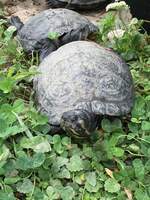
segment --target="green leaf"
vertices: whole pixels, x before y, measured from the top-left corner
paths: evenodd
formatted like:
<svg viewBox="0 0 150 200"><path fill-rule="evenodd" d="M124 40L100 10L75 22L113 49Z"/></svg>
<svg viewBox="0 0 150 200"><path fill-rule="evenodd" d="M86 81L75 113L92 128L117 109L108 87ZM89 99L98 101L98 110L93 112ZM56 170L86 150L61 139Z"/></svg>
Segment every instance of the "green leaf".
<svg viewBox="0 0 150 200"><path fill-rule="evenodd" d="M18 151L17 154L17 159L15 165L16 163L16 169L20 169L25 170L32 168L32 162L31 158L27 156L25 152L21 151Z"/></svg>
<svg viewBox="0 0 150 200"><path fill-rule="evenodd" d="M150 198L150 196L147 194L146 189L144 192L142 189L138 188L137 190L136 188L135 195L136 200L143 200L141 199L145 200L149 200Z"/></svg>
<svg viewBox="0 0 150 200"><path fill-rule="evenodd" d="M34 128L38 126L39 125L46 125L48 122L48 117L39 113L32 107L27 113L28 118L31 120L31 124L33 127Z"/></svg>
<svg viewBox="0 0 150 200"><path fill-rule="evenodd" d="M91 158L95 155L94 154L93 151L91 147L88 147L84 145L83 148L83 152L86 157Z"/></svg>
<svg viewBox="0 0 150 200"><path fill-rule="evenodd" d="M67 164L69 160L67 158L63 157L60 157L60 156L56 158L56 164L58 168L59 166L59 168L65 165L67 165Z"/></svg>
<svg viewBox="0 0 150 200"><path fill-rule="evenodd" d="M111 122L107 119L103 119L101 123L102 129L106 131L107 132L111 132L112 131Z"/></svg>
<svg viewBox="0 0 150 200"><path fill-rule="evenodd" d="M83 163L80 157L81 156L76 155L75 155L71 157L70 160L70 161L67 165L68 170L72 172L75 172L83 170L83 166L84 168Z"/></svg>
<svg viewBox="0 0 150 200"><path fill-rule="evenodd" d="M107 119L103 119L101 123L103 130L104 130L109 133L110 132L112 132L117 131L122 129L122 124L120 119L115 119L112 121L111 122Z"/></svg>
<svg viewBox="0 0 150 200"><path fill-rule="evenodd" d="M33 149L35 152L40 153L50 152L51 151L51 147L48 141L44 137L40 136L36 136L29 139L30 138L23 138L21 141L20 146L23 148L29 149Z"/></svg>
<svg viewBox="0 0 150 200"><path fill-rule="evenodd" d="M37 187L35 187L34 190L33 196L33 200L49 200L45 198L46 194ZM29 199L31 199L30 197Z"/></svg>
<svg viewBox="0 0 150 200"><path fill-rule="evenodd" d="M140 149L139 146L138 146L135 144L130 144L128 147L129 150L133 152L138 153Z"/></svg>
<svg viewBox="0 0 150 200"><path fill-rule="evenodd" d="M139 131L139 127L138 124L137 124L130 122L129 124L128 122L128 127L131 132L133 133L137 133Z"/></svg>
<svg viewBox="0 0 150 200"><path fill-rule="evenodd" d="M2 24L6 24L7 22L7 20L1 19L0 20L0 27ZM0 13L1 15L1 11Z"/></svg>
<svg viewBox="0 0 150 200"><path fill-rule="evenodd" d="M24 101L22 99L18 99L14 102L13 107L14 108L12 108L15 113L22 113L25 109Z"/></svg>
<svg viewBox="0 0 150 200"><path fill-rule="evenodd" d="M0 133L0 138L7 138L13 135L17 135L16 134L24 132L26 129L26 127L21 127L20 125L18 126L13 126L7 127L7 129L3 132Z"/></svg>
<svg viewBox="0 0 150 200"><path fill-rule="evenodd" d="M63 153L64 149L64 147L62 145L61 141L61 137L58 135L54 135L53 138L53 142L55 151L59 154Z"/></svg>
<svg viewBox="0 0 150 200"><path fill-rule="evenodd" d="M0 168L5 164L7 160L11 155L9 148L5 145L2 145L0 148Z"/></svg>
<svg viewBox="0 0 150 200"><path fill-rule="evenodd" d="M115 179L111 178L110 178L106 180L105 183L104 188L105 186L105 190L111 193L114 193L119 192L120 188L120 184L118 184L118 183Z"/></svg>
<svg viewBox="0 0 150 200"><path fill-rule="evenodd" d="M148 162L145 163L145 169L147 172L148 174L150 171L150 159L146 161Z"/></svg>
<svg viewBox="0 0 150 200"><path fill-rule="evenodd" d="M48 186L46 190L46 192L50 200L54 200L59 198L60 196L59 192L56 190L57 189L51 186Z"/></svg>
<svg viewBox="0 0 150 200"><path fill-rule="evenodd" d="M31 157L27 156L25 152L21 151L20 151L18 152L17 153L18 157L16 161L16 168L19 169L25 170L39 167L44 163L45 159L45 155L42 153L37 153L32 156L34 157Z"/></svg>
<svg viewBox="0 0 150 200"><path fill-rule="evenodd" d="M0 80L0 91L1 89L4 93L8 93L11 92L15 84L15 81L11 78L10 77Z"/></svg>
<svg viewBox="0 0 150 200"><path fill-rule="evenodd" d="M64 187L61 191L61 196L62 200L72 200L74 198L75 194L75 193L72 187L71 186L68 186Z"/></svg>
<svg viewBox="0 0 150 200"><path fill-rule="evenodd" d="M7 63L6 57L1 57L0 60L0 65L5 65L3 64Z"/></svg>
<svg viewBox="0 0 150 200"><path fill-rule="evenodd" d="M45 159L45 154L41 153L38 153L34 154L34 155L32 159L32 168L36 168L39 167L44 163Z"/></svg>
<svg viewBox="0 0 150 200"><path fill-rule="evenodd" d="M111 150L113 155L117 157L122 157L124 154L124 150L122 148L118 147L112 147Z"/></svg>
<svg viewBox="0 0 150 200"><path fill-rule="evenodd" d="M51 32L49 33L48 34L48 38L52 40L58 39L57 38L61 35L59 33L55 32Z"/></svg>
<svg viewBox="0 0 150 200"><path fill-rule="evenodd" d="M4 32L5 38L5 42L9 42L7 41L11 40L12 37L14 32L16 31L16 27L15 26L12 26L8 27L8 29Z"/></svg>
<svg viewBox="0 0 150 200"><path fill-rule="evenodd" d="M23 181L23 182L17 184L17 191L21 193L26 193L24 194L32 192L34 188L33 184L32 183L29 179L25 178Z"/></svg>
<svg viewBox="0 0 150 200"><path fill-rule="evenodd" d="M9 177L4 179L4 183L8 185L10 185L18 182L18 180L19 182L21 178L19 176L17 177Z"/></svg>
<svg viewBox="0 0 150 200"><path fill-rule="evenodd" d="M57 175L57 178L64 179L70 179L71 178L71 174L70 174L69 170L68 170L66 168L62 169Z"/></svg>
<svg viewBox="0 0 150 200"><path fill-rule="evenodd" d="M136 159L134 160L133 161L133 168L134 166L135 174L136 178L137 178L142 181L144 178L145 171L144 166L141 160L140 159Z"/></svg>
<svg viewBox="0 0 150 200"><path fill-rule="evenodd" d="M136 99L135 103L134 104L134 108L132 110L132 118L137 118L143 116L145 113L145 101L143 97L142 96L138 96Z"/></svg>
<svg viewBox="0 0 150 200"><path fill-rule="evenodd" d="M142 125L141 127L143 131L150 131L150 122L146 121L144 121L143 120Z"/></svg>
<svg viewBox="0 0 150 200"><path fill-rule="evenodd" d="M94 187L96 186L96 181L97 183L96 178L96 173L94 172L90 172L86 175L86 179L88 183Z"/></svg>
<svg viewBox="0 0 150 200"><path fill-rule="evenodd" d="M2 133L3 133L7 130L8 126L8 123L5 121L7 120L5 120L1 118L0 117L0 135L4 136L1 134Z"/></svg>
<svg viewBox="0 0 150 200"><path fill-rule="evenodd" d="M6 103L7 104L2 104L1 108L0 106L0 111L1 119L5 119L7 122L7 123L12 125L12 122L13 124L16 120L16 116L12 113L13 110L11 105Z"/></svg>
<svg viewBox="0 0 150 200"><path fill-rule="evenodd" d="M93 186L86 181L85 185L85 189L89 192L92 193L96 193L100 190L99 189L103 187L98 181L97 184L94 186Z"/></svg>
<svg viewBox="0 0 150 200"><path fill-rule="evenodd" d="M13 194L14 193L8 193L1 190L0 193L0 200L16 200L16 199Z"/></svg>
<svg viewBox="0 0 150 200"><path fill-rule="evenodd" d="M63 137L62 140L62 144L65 146L70 146L71 144L71 139L68 137Z"/></svg>
<svg viewBox="0 0 150 200"><path fill-rule="evenodd" d="M115 118L112 122L112 127L113 133L115 131L122 130L122 124L121 120L116 118L116 120Z"/></svg>

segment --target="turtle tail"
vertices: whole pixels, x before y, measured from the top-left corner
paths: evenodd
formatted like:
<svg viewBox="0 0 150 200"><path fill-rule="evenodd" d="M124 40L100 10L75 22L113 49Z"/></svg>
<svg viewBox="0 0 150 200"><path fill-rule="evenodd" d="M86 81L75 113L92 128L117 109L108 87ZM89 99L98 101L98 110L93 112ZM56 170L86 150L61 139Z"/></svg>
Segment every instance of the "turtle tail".
<svg viewBox="0 0 150 200"><path fill-rule="evenodd" d="M11 25L15 26L18 32L24 25L25 24L23 24L18 16L12 16L9 21Z"/></svg>

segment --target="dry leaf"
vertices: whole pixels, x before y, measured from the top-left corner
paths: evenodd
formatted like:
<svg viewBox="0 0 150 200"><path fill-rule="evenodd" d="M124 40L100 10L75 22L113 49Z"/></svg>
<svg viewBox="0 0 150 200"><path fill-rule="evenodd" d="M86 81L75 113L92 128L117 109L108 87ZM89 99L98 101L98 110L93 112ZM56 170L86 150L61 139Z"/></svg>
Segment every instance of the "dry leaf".
<svg viewBox="0 0 150 200"><path fill-rule="evenodd" d="M114 178L113 173L113 171L109 170L111 169L105 168L105 170L107 174L108 175L112 178Z"/></svg>
<svg viewBox="0 0 150 200"><path fill-rule="evenodd" d="M128 200L133 200L131 191L129 189L125 188L124 189L124 190L128 198Z"/></svg>

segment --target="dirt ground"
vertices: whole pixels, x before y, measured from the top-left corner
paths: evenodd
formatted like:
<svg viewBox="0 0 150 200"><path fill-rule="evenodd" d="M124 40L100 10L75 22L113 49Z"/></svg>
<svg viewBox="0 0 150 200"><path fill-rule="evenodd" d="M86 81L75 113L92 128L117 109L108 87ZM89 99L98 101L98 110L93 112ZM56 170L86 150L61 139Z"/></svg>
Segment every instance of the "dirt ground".
<svg viewBox="0 0 150 200"><path fill-rule="evenodd" d="M9 17L9 16L14 15L19 16L22 21L25 22L29 17L38 13L41 11L46 9L46 2L45 4L44 0L0 0L4 5L5 14ZM101 10L101 11L86 13L81 13L84 15L88 18L93 22L95 23L101 17L104 12L104 11Z"/></svg>
<svg viewBox="0 0 150 200"><path fill-rule="evenodd" d="M3 1L7 1L7 4L6 2L4 8L6 16L8 16L8 17L12 15L14 15L19 16L22 21L25 22L30 16L34 15L39 12L45 9L46 9L46 5L44 3L40 4L37 4L33 3L33 0L10 0L12 1L6 0L0 0Z"/></svg>

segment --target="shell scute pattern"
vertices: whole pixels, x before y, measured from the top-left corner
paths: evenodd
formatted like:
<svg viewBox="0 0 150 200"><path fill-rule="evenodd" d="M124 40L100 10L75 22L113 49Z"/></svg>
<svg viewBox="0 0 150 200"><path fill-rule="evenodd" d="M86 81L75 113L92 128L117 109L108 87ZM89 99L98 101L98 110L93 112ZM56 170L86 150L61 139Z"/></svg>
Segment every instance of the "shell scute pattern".
<svg viewBox="0 0 150 200"><path fill-rule="evenodd" d="M39 68L41 74L37 79L37 88L36 93L42 93L42 95L37 97L39 102L42 106L44 108L49 112L49 117L50 121L54 123L59 122L63 113L76 108L81 109L87 110L96 114L103 115L110 115L117 116L127 114L131 109L133 102L133 85L131 75L128 67L124 62L117 54L94 43L85 41L80 41L76 42L73 42L63 46L44 59ZM47 103L42 103L43 99L46 94Z"/></svg>

